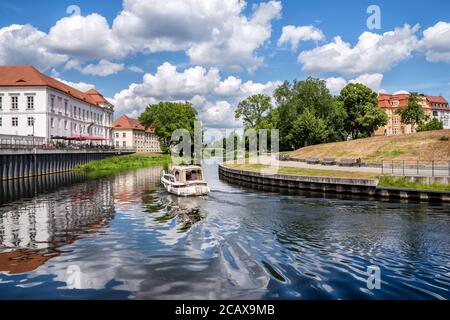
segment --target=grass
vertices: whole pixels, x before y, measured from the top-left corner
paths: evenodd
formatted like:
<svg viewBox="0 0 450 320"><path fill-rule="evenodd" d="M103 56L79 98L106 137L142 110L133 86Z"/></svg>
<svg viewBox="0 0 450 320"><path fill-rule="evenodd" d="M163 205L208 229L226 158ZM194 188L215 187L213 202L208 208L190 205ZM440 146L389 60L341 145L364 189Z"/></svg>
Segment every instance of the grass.
<svg viewBox="0 0 450 320"><path fill-rule="evenodd" d="M116 156L100 160L92 161L84 165L78 166L74 169L79 172L85 173L91 176L100 176L112 174L118 172L141 168L162 165L166 164L170 162L170 155L152 154L132 154L134 155Z"/></svg>
<svg viewBox="0 0 450 320"><path fill-rule="evenodd" d="M279 166L276 171L276 174L298 176L325 177L343 178L352 179L378 179L379 181L378 186L383 187L400 188L424 190L450 191L450 185L442 184L428 184L417 182L410 182L403 178L395 178L387 176L380 176L374 173L359 172L330 170L315 169L288 167ZM233 169L254 172L262 172L263 169L270 169L270 166L258 164L235 164L229 163L224 166Z"/></svg>
<svg viewBox="0 0 450 320"><path fill-rule="evenodd" d="M285 167L281 166L277 168L276 174L286 175L301 176L326 177L344 178L357 179L376 179L378 178L377 174L371 173L362 172L344 171L333 170L311 169L305 168ZM226 167L239 170L255 172L260 172L265 169L270 169L270 166L266 165L256 164L226 164Z"/></svg>
<svg viewBox="0 0 450 320"><path fill-rule="evenodd" d="M291 157L300 159L333 157L337 159L346 158L358 159L359 158L366 162L380 162L384 160L427 161L437 160L446 161L450 161L450 142L444 138L450 136L450 130L441 130L439 131L423 132L405 135L383 137L376 137L343 142L319 145L302 148L289 154Z"/></svg>
<svg viewBox="0 0 450 320"><path fill-rule="evenodd" d="M446 191L450 191L450 185L440 184L428 184L417 182L410 182L403 178L396 178L384 176L380 178L378 185L383 187L400 188L414 189L423 190L431 190Z"/></svg>

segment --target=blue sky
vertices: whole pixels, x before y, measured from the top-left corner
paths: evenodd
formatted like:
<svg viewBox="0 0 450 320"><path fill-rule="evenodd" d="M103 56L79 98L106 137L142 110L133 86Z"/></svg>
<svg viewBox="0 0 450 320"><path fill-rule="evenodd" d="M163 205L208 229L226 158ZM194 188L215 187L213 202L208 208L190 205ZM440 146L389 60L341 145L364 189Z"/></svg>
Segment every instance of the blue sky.
<svg viewBox="0 0 450 320"><path fill-rule="evenodd" d="M273 1L248 1L230 0L222 1L160 0L34 1L28 0L14 1L2 0L0 4L0 64L32 64L44 72L83 88L94 86L116 103L117 115L124 113L136 116L147 104L163 100L187 100L193 102L205 123L213 127L234 127L239 125L232 116L235 105L241 99L253 93L269 93L283 80L303 79L310 75L327 80L330 90L335 93L349 81L362 82L376 90L391 92L404 90L444 96L450 100L450 1L437 0L421 1L353 1L301 1L295 0ZM366 11L370 4L380 7L381 29L369 30L366 22L369 16ZM80 16L73 16L66 11L73 4L80 8Z"/></svg>

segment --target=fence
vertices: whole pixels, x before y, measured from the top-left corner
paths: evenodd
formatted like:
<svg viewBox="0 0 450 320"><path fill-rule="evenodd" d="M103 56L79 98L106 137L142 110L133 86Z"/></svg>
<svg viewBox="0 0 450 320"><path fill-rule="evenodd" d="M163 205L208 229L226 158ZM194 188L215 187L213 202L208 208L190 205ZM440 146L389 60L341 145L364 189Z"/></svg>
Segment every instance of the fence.
<svg viewBox="0 0 450 320"><path fill-rule="evenodd" d="M402 161L382 161L381 168L382 174L386 174L404 176L423 176L440 177L444 176L446 177L450 176L450 161Z"/></svg>
<svg viewBox="0 0 450 320"><path fill-rule="evenodd" d="M2 135L0 135L0 149L25 149L42 148L46 139L42 137L24 136Z"/></svg>

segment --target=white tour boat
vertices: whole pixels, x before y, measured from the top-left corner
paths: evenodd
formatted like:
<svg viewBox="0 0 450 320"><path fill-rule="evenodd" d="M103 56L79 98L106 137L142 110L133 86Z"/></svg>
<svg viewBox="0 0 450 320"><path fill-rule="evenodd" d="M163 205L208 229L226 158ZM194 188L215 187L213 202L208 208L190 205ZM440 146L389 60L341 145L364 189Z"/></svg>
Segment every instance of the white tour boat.
<svg viewBox="0 0 450 320"><path fill-rule="evenodd" d="M210 191L206 181L205 182L203 171L201 167L196 165L185 165L181 166L175 166L167 173L164 171L161 178L161 182L169 193L179 196L200 196L207 195Z"/></svg>

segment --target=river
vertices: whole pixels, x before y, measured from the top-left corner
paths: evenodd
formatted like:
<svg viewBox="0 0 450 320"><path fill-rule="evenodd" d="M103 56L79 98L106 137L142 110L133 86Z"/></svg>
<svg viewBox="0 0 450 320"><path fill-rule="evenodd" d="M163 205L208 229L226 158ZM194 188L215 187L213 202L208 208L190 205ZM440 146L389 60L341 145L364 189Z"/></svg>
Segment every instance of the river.
<svg viewBox="0 0 450 320"><path fill-rule="evenodd" d="M169 195L159 186L160 168L147 168L98 179L88 179L73 173L2 185L0 201L0 299L446 299L450 298L450 206L386 201L369 201L363 198L341 198L330 195L304 193L292 194L233 185L219 179L216 165L204 167L212 192L207 198L179 199ZM380 289L370 287L368 267L379 268Z"/></svg>

